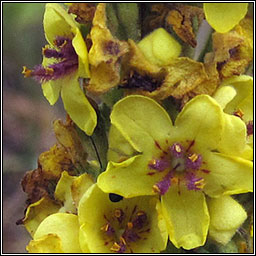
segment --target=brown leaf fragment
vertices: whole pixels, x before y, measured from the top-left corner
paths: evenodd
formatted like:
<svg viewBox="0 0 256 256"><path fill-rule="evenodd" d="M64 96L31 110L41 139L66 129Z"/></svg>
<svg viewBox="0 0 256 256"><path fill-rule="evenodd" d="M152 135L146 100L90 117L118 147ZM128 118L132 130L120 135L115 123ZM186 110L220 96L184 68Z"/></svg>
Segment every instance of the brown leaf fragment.
<svg viewBox="0 0 256 256"><path fill-rule="evenodd" d="M83 147L81 141L81 140L75 128L74 124L71 120L65 124L60 120L56 120L54 123L54 130L57 141L60 143L68 154L68 157L72 163L73 167L79 170L80 168L84 169L86 165L87 161L87 153Z"/></svg>
<svg viewBox="0 0 256 256"><path fill-rule="evenodd" d="M239 75L244 73L247 67L253 59L253 24L252 19L244 18L232 31L223 34L215 32L213 35L213 52L206 54L204 62L207 63L217 63L217 69L219 73L221 79L227 78L235 75Z"/></svg>
<svg viewBox="0 0 256 256"><path fill-rule="evenodd" d="M197 62L185 57L181 57L173 60L171 64L165 67L166 75L161 86L154 91L150 93L151 92L143 92L144 95L154 98L158 100L162 100L170 96L172 96L177 99L181 99L187 93L195 88L200 84L207 79L207 75L205 71L204 66L202 63Z"/></svg>
<svg viewBox="0 0 256 256"><path fill-rule="evenodd" d="M71 13L76 15L76 16L75 20L79 23L83 24L87 24L92 22L96 8L95 4L93 3L72 3L69 8L67 13Z"/></svg>
<svg viewBox="0 0 256 256"><path fill-rule="evenodd" d="M196 18L198 19L198 24L200 24L204 18L204 13L202 8L200 8L193 6L181 4L175 4L173 10L170 10L166 18L166 24L171 25L176 34L180 37L180 39L187 43L193 47L196 47L197 43L195 34L193 30L193 19Z"/></svg>

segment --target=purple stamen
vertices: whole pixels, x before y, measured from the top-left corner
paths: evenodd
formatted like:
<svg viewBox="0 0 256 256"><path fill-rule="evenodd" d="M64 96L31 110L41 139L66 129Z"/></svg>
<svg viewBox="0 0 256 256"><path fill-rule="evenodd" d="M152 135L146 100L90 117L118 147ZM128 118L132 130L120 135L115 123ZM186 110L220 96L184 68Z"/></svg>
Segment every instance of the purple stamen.
<svg viewBox="0 0 256 256"><path fill-rule="evenodd" d="M145 212L141 211L137 213L136 216L136 217L132 223L134 228L140 229L144 226L147 220L147 216Z"/></svg>
<svg viewBox="0 0 256 256"><path fill-rule="evenodd" d="M202 163L202 156L199 154L195 154L195 153L191 155L186 158L186 168L189 169L198 170L200 167Z"/></svg>
<svg viewBox="0 0 256 256"><path fill-rule="evenodd" d="M184 150L181 144L177 143L174 143L170 148L171 153L173 157L179 158L183 157L184 153Z"/></svg>
<svg viewBox="0 0 256 256"><path fill-rule="evenodd" d="M157 170L157 171L161 172L165 170L165 169L169 167L170 164L169 161L168 161L164 159L159 159L155 160L147 166L151 169Z"/></svg>
<svg viewBox="0 0 256 256"><path fill-rule="evenodd" d="M57 50L48 48L47 47L43 49L43 55L47 58L54 58L60 61L45 67L39 65L34 68L34 70L27 72L26 76L31 76L37 81L41 83L46 82L50 80L55 80L67 75L68 75L78 69L78 57L72 44L72 40L68 38L62 37L57 37L54 42L56 46Z"/></svg>
<svg viewBox="0 0 256 256"><path fill-rule="evenodd" d="M43 55L47 58L63 58L63 54L62 52L58 52L58 51L54 49L44 48L43 51Z"/></svg>
<svg viewBox="0 0 256 256"><path fill-rule="evenodd" d="M153 189L156 193L157 192L161 195L163 195L168 191L170 186L171 186L171 179L173 176L172 172L170 172L162 179L164 180L162 180L153 186Z"/></svg>
<svg viewBox="0 0 256 256"><path fill-rule="evenodd" d="M196 177L196 176L193 172L189 172L186 174L187 186L188 190L200 190L202 189L204 185L203 180L204 182L204 179L199 177L200 178Z"/></svg>

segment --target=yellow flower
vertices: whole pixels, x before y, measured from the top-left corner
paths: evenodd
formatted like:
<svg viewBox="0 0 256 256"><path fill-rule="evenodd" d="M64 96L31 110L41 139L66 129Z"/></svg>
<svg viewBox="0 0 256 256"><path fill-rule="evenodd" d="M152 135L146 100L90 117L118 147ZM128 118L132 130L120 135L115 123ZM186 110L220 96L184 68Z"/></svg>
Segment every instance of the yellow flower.
<svg viewBox="0 0 256 256"><path fill-rule="evenodd" d="M58 99L60 92L63 101L64 107L71 118L78 126L90 136L93 132L97 122L97 118L96 113L84 94L84 93L80 87L79 78L89 78L89 67L87 49L86 45L78 26L72 18L61 5L54 3L47 3L44 16L44 24L45 36L49 44L43 48L43 64L35 67L34 70L30 70L24 67L23 74L27 77L33 77L42 84L42 89L44 95L51 105L54 105Z"/></svg>
<svg viewBox="0 0 256 256"><path fill-rule="evenodd" d="M175 246L189 249L204 245L209 225L209 215L205 198L205 194L214 198L224 195L229 195L249 192L253 190L253 173L252 162L227 153L232 142L235 147L245 147L246 135L244 123L239 119L235 124L239 129L235 129L226 134L225 140L223 140L223 132L225 127L226 117L218 103L208 95L199 95L187 103L177 117L174 127L170 118L164 109L152 99L142 96L129 96L116 103L110 116L112 125L109 137L109 162L106 170L98 178L98 186L105 192L118 194L128 198L139 196L160 194L163 213L166 220L170 239ZM239 140L233 139L240 136Z"/></svg>
<svg viewBox="0 0 256 256"><path fill-rule="evenodd" d="M233 119L234 123L237 118L243 120L246 126L247 134L247 147L242 156L250 160L254 159L253 158L253 77L245 75L238 76L234 76L228 79L224 80L218 89L215 93L213 97L217 100L223 109L226 113L234 116L229 116L229 119ZM233 147L233 153L238 152L238 149Z"/></svg>
<svg viewBox="0 0 256 256"><path fill-rule="evenodd" d="M88 248L91 253L159 253L160 251L165 249L167 242L167 233L165 223L161 212L159 200L155 197L146 196L129 199L124 199L111 201L109 195L101 191L95 183L82 198L79 205L78 212L79 221L81 226L80 231L80 242L81 248Z"/></svg>
<svg viewBox="0 0 256 256"><path fill-rule="evenodd" d="M221 33L225 33L229 31L237 25L245 16L247 12L248 4L249 3L204 3L203 7L207 22L218 32Z"/></svg>

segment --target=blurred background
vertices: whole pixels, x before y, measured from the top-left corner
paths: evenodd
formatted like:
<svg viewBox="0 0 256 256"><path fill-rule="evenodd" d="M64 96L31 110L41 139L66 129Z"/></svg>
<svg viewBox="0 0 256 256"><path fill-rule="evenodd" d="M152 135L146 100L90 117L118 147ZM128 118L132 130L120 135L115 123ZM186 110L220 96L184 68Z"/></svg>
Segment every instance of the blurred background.
<svg viewBox="0 0 256 256"><path fill-rule="evenodd" d="M21 73L24 65L31 69L42 61L41 50L46 43L44 36L43 25L44 3L2 3L3 11L3 74L2 81L3 103L3 165L3 204L2 233L3 253L26 253L25 248L31 238L23 226L17 226L16 221L24 216L26 195L22 190L20 183L22 178L27 171L37 168L37 158L42 152L46 151L56 142L52 127L53 121L60 118L65 120L65 116L61 100L59 100L55 106L51 106L43 96L40 84L29 78L25 79Z"/></svg>

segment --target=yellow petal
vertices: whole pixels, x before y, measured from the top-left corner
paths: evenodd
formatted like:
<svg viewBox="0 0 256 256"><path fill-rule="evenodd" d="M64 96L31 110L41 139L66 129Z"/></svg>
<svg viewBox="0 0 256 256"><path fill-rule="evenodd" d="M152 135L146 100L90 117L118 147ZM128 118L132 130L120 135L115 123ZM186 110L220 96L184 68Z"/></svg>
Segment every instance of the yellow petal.
<svg viewBox="0 0 256 256"><path fill-rule="evenodd" d="M65 171L64 170L61 174L61 176L57 184L54 195L57 200L61 202L62 202L63 206L59 211L60 212L70 212L75 213L76 211L75 204L74 206L73 199L71 193L71 186L74 180L75 180L75 176L71 176Z"/></svg>
<svg viewBox="0 0 256 256"><path fill-rule="evenodd" d="M72 44L77 54L79 59L78 74L79 77L87 78L90 77L89 66L88 53L86 45L79 28L78 29L77 27L73 29L73 31L75 35L73 39L72 40Z"/></svg>
<svg viewBox="0 0 256 256"><path fill-rule="evenodd" d="M123 196L127 198L143 195L154 195L155 193L152 188L164 175L161 173L154 175L149 175L150 169L148 168L149 160L144 157L140 155L132 157L127 160L120 163L109 162L106 171L100 174L97 181L98 185L104 192L111 193L115 193Z"/></svg>
<svg viewBox="0 0 256 256"><path fill-rule="evenodd" d="M200 95L195 97L187 103L177 117L175 123L177 127L179 134L181 140L193 140L196 142L195 145L199 150L212 149L216 149L219 142L220 142L224 121L222 110L221 108L214 99L207 95Z"/></svg>
<svg viewBox="0 0 256 256"><path fill-rule="evenodd" d="M204 194L200 191L187 190L187 188L182 185L181 186L173 185L169 190L162 198L163 213L166 220L170 241L178 248L182 247L185 249L192 249L204 245L207 235L209 224L209 216L205 198Z"/></svg>
<svg viewBox="0 0 256 256"><path fill-rule="evenodd" d="M154 64L162 66L167 65L175 58L179 56L181 52L181 47L179 43L164 29L160 28L155 30L144 38L138 43L139 48L141 49L147 59Z"/></svg>
<svg viewBox="0 0 256 256"><path fill-rule="evenodd" d="M124 137L114 125L111 125L108 138L109 142L108 159L110 161L117 162L121 162L127 159L133 155L134 155L136 151L135 150Z"/></svg>
<svg viewBox="0 0 256 256"><path fill-rule="evenodd" d="M234 87L230 86L223 86L218 89L213 96L214 99L219 103L223 110L225 108L228 103L232 101L232 100L236 95L237 93Z"/></svg>
<svg viewBox="0 0 256 256"><path fill-rule="evenodd" d="M149 98L142 96L129 96L123 99L116 103L110 116L111 122L121 133L128 142L139 152L145 151L145 154L150 155L152 149L156 151L155 140L160 144L165 143L165 141L171 133L172 126L172 122L169 116L165 110L158 104L153 100Z"/></svg>
<svg viewBox="0 0 256 256"><path fill-rule="evenodd" d="M48 42L52 45L57 36L59 36L72 37L72 33L71 29L76 27L76 23L73 21L72 16L68 14L64 8L62 8L60 4L56 3L47 3L45 7L44 20L43 22L44 26L45 36Z"/></svg>
<svg viewBox="0 0 256 256"><path fill-rule="evenodd" d="M210 215L210 220L209 235L215 240L220 243L224 244L228 243L237 230L243 223L246 220L247 216L246 212L241 205L230 196L223 196L218 198L208 198L207 202Z"/></svg>
<svg viewBox="0 0 256 256"><path fill-rule="evenodd" d="M222 153L235 156L241 156L246 146L246 140L247 132L245 123L238 117L233 115L224 114L224 126L221 140L219 145L218 146L218 150Z"/></svg>
<svg viewBox="0 0 256 256"><path fill-rule="evenodd" d="M34 240L36 241L46 235L51 234L55 234L61 239L62 249L64 253L81 253L82 251L79 244L79 224L77 215L64 213L57 213L51 215L42 221L37 230L34 236Z"/></svg>
<svg viewBox="0 0 256 256"><path fill-rule="evenodd" d="M83 195L89 188L94 183L90 175L86 173L83 174L79 176L74 179L72 184L71 187L71 191L72 197L76 207L78 207L80 199L81 199Z"/></svg>
<svg viewBox="0 0 256 256"><path fill-rule="evenodd" d="M247 12L248 4L249 3L204 3L204 5L203 5L206 18L208 22L217 32L224 33L228 32L230 30L236 26L245 16Z"/></svg>
<svg viewBox="0 0 256 256"><path fill-rule="evenodd" d="M62 248L62 243L60 237L55 234L47 234L36 240L32 240L26 247L27 251L30 253L64 253L63 249Z"/></svg>
<svg viewBox="0 0 256 256"><path fill-rule="evenodd" d="M60 92L62 83L62 79L57 79L59 80L52 81L48 81L42 84L42 90L45 97L48 101L51 104L49 105L54 105L57 101L59 97Z"/></svg>
<svg viewBox="0 0 256 256"><path fill-rule="evenodd" d="M52 200L48 198L43 197L38 201L34 203L29 205L26 211L26 214L23 223L30 234L33 237L36 230L41 222L48 216L59 211L60 205L59 205Z"/></svg>
<svg viewBox="0 0 256 256"><path fill-rule="evenodd" d="M212 152L204 152L203 158L206 164L207 168L210 172L206 174L202 174L206 184L203 190L208 195L212 197L217 197L223 195L229 195L249 192L253 192L253 163L250 161L242 158L230 156L218 153Z"/></svg>
<svg viewBox="0 0 256 256"><path fill-rule="evenodd" d="M92 135L97 123L97 118L96 113L94 109L91 105L81 89L79 85L78 78L76 77L67 77L64 82L62 86L61 94L64 106L65 109L77 126L82 130L88 135Z"/></svg>

